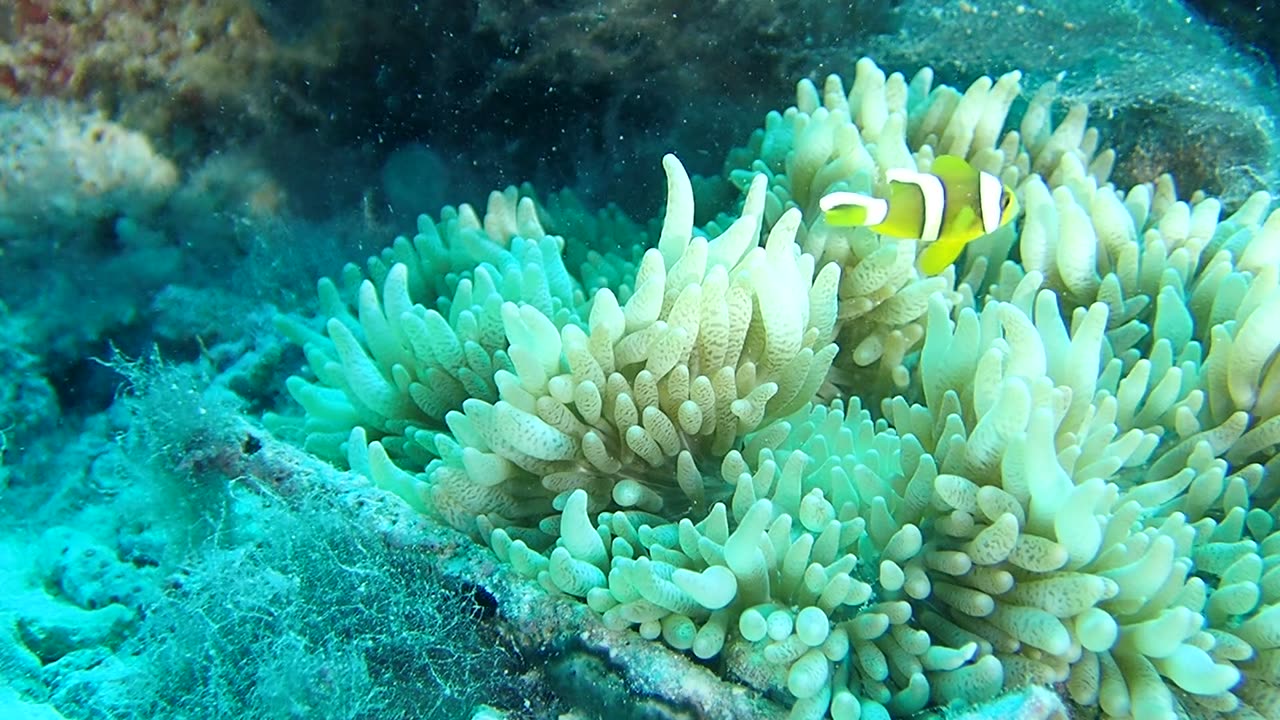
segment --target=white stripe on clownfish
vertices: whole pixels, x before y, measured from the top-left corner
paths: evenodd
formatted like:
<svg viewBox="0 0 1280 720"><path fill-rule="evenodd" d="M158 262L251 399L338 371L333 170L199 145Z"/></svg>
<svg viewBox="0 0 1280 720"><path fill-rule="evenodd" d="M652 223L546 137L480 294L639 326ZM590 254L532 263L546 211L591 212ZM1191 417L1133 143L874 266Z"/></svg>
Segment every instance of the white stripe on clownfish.
<svg viewBox="0 0 1280 720"><path fill-rule="evenodd" d="M979 174L979 194L981 217L984 233L991 233L1000 227L1003 211L1001 204L1004 189L1000 179L990 173L984 171Z"/></svg>
<svg viewBox="0 0 1280 720"><path fill-rule="evenodd" d="M946 202L946 192L942 180L935 174L923 173L902 168L895 168L886 172L886 181L914 184L919 188L922 194L922 203L923 217L919 240L925 244L935 242L940 236Z"/></svg>
<svg viewBox="0 0 1280 720"><path fill-rule="evenodd" d="M830 212L837 207L846 206L860 206L866 210L865 225L876 225L885 221L888 213L888 202L880 198L853 192L841 191L830 193L822 197L819 202L820 208L824 213Z"/></svg>

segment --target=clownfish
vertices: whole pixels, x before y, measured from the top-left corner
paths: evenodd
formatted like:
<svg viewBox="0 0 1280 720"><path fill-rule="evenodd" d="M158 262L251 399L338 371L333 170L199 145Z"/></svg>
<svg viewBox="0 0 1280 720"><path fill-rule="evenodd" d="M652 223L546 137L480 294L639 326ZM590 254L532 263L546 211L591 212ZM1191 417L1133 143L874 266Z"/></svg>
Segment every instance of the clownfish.
<svg viewBox="0 0 1280 720"><path fill-rule="evenodd" d="M822 197L819 204L829 224L842 227L865 226L878 233L898 238L919 240L924 248L919 257L919 268L928 275L938 274L955 262L967 244L1008 224L1018 213L1018 204L1012 190L992 174L978 170L958 156L944 155L935 158L929 174L900 168L886 172L888 188L885 198L845 191L833 192Z"/></svg>

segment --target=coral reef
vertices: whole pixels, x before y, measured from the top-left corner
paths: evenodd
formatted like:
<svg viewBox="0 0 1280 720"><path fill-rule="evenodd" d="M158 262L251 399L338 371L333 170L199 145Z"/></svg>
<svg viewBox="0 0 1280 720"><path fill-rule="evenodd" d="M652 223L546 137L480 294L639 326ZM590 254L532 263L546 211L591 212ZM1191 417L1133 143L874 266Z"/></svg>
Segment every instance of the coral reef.
<svg viewBox="0 0 1280 720"><path fill-rule="evenodd" d="M686 717L901 715L1022 718L1107 717L1277 717L1277 487L1276 221L1258 187L1275 186L1275 71L1225 43L1180 2L736 2L687 5L660 0L352 4L341 0L12 0L0 15L0 473L0 717L138 717L414 715ZM824 225L816 201L829 190L864 190L890 168L928 169L939 152L958 152L1017 186L1028 212L940 277L919 276L914 246ZM287 374L307 418L272 418L273 427L328 461L276 441L243 415L280 409ZM194 373L127 371L133 392L121 390L119 357L155 349ZM729 151L804 72L854 79L806 85L742 147ZM322 317L279 319L294 348L271 329L276 309L304 306L321 274ZM369 263L337 269L386 242L419 209L433 214ZM855 48L895 67L935 66L909 80L856 64ZM576 191L539 195L527 184L463 207L515 178ZM1271 11L1221 2L1210 11L1247 22ZM667 153L667 220L631 221L659 204Z"/></svg>
<svg viewBox="0 0 1280 720"><path fill-rule="evenodd" d="M110 403L114 383L87 357L108 354L108 342L133 353L145 353L154 342L189 357L200 336L211 341L245 330L245 317L270 312L246 307L250 297L270 287L276 299L311 288L309 284L283 278L276 261L311 264L318 274L341 266L334 248L345 240L330 227L303 251L290 249L290 238L308 232L305 225L280 216L287 201L280 186L243 152L224 152L182 169L144 134L75 104L44 99L0 108L0 130L6 141L0 149L0 260L6 271L0 297L12 319L13 340L40 351L41 372L54 379L64 400L100 408ZM220 321L193 325L189 316L173 325L167 319L195 305L175 302L176 288L162 289L179 275L204 292L199 308Z"/></svg>
<svg viewBox="0 0 1280 720"><path fill-rule="evenodd" d="M108 340L137 355L158 339L172 357L190 352L149 334L157 286L177 274L196 286L243 291L291 308L302 278L335 273L354 242L366 247L394 234L404 202L377 169L418 143L427 143L450 173L449 201L481 200L491 186L528 178L544 188L572 184L581 197L618 203L632 213L647 212L661 200L661 175L652 171L653 158L675 148L692 174L718 172L724 149L741 138L801 71L852 73L851 47L870 48L904 68L947 58L948 76L971 77L992 60L1030 68L1037 80L1066 69L1059 91L1090 104L1123 150L1118 177L1146 181L1171 168L1186 189L1223 187L1229 208L1246 198L1244 176L1267 182L1271 117L1260 98L1268 83L1199 24L1171 23L1167 2L1085 3L1073 9L1031 7L1018 15L1013 0L938 8L932 2L829 4L788 2L785 17L770 17L777 3L715 4L699 15L660 3L467 3L443 6L399 0L370 8L336 1L222 0L166 4L127 1L25 0L0 6L0 55L19 63L22 76L38 79L57 68L70 82L33 81L19 88L20 110L37 113L42 95L80 99L87 107L58 111L92 126L111 126L107 141L147 136L151 153L177 165L180 179L159 222L113 224L146 194L99 193L93 214L75 215L74 238L60 237L58 263L45 262L42 241L20 259L7 235L0 243L23 270L0 290L14 313L53 321L30 323L35 346L50 346L49 374L97 399L86 404L99 410L110 401L105 379L80 358L105 354ZM67 217L48 203L25 204L36 213L6 218L5 227L32 236L36 216ZM24 175L37 200L70 194L27 166ZM1107 27L1115 41L1098 48L1068 24ZM697 189L700 225L728 206ZM323 227L334 207L358 207L360 217ZM86 288L65 277L93 270L100 281ZM419 209L438 212L438 195L425 197ZM558 235L576 220L561 213ZM1054 36L1053 53L1043 53L1045 36ZM693 63L717 72L686 72ZM91 302L76 302L87 288Z"/></svg>
<svg viewBox="0 0 1280 720"><path fill-rule="evenodd" d="M289 85L277 83L306 68L324 67L330 59L304 43L280 43L267 32L252 2L244 0L201 0L174 4L150 0L109 0L103 3L80 0L16 0L6 12L8 33L0 47L0 99L58 98L86 101L162 138L178 119L189 125L203 125L200 114L228 113L261 121L276 117L282 96L289 97Z"/></svg>
<svg viewBox="0 0 1280 720"><path fill-rule="evenodd" d="M100 224L124 217L134 223L147 222L168 199L178 184L178 170L170 160L157 152L147 138L95 113L87 113L55 101L0 109L0 130L6 142L0 153L0 233L9 254L15 252L14 245L28 238L65 237L92 233Z"/></svg>
<svg viewBox="0 0 1280 720"><path fill-rule="evenodd" d="M105 332L130 323L149 303L149 295L164 284L181 265L184 255L173 238L160 230L166 207L178 186L178 172L173 162L155 149L146 137L94 113L53 101L0 109L0 130L7 141L0 151L0 255L7 273L0 297L23 327L22 342L40 349L46 373L56 377L71 359L84 356L84 348L101 342Z"/></svg>
<svg viewBox="0 0 1280 720"><path fill-rule="evenodd" d="M209 382L199 366L176 368L150 361L120 366L132 389L73 442L59 442L56 454L32 451L11 458L15 477L0 512L5 528L31 533L32 541L9 535L0 541L0 716L9 717L193 718L214 716L347 718L359 715L466 717L481 700L516 707L523 697L540 703L539 690L515 675L518 659L490 621L494 600L471 578L439 568L428 554L405 551L427 542L404 508L389 508L387 495L321 467L295 449L268 439L242 415L231 370Z"/></svg>
<svg viewBox="0 0 1280 720"><path fill-rule="evenodd" d="M43 375L39 356L23 341L27 334L22 322L14 318L4 304L0 302L0 337L6 338L0 346L0 493L2 493L7 479L6 459L14 461L20 448L25 448L28 441L40 435L42 428L56 423L60 414L56 394L47 377Z"/></svg>
<svg viewBox="0 0 1280 720"><path fill-rule="evenodd" d="M741 205L695 227L695 188L677 158L664 158L668 200L660 231L618 244L648 246L637 264L591 256L583 266L619 280L587 284L567 270L563 248L600 242L608 223L569 223L516 189L494 194L484 215L465 205L419 221L419 232L320 287L321 321L282 320L281 327L304 348L311 377L288 380L305 419L271 418L276 429L300 432L308 448L350 468L491 546L501 560L553 592L580 598L610 626L719 662L733 677L790 704L792 718L901 718L931 707L982 701L1028 685L1057 683L1074 702L1113 718L1272 718L1280 692L1278 472L1277 336L1267 323L1279 300L1280 217L1262 192L1222 219L1220 202L1199 192L1181 201L1169 176L1121 191L1107 181L1115 161L1078 105L1053 122L1053 85L1036 93L1015 131L1006 126L1021 74L979 79L963 92L934 82L928 69L908 79L863 59L849 88L833 75L821 89L802 80L794 107L775 114L727 163L726 178L746 191ZM940 154L960 155L1018 190L1026 213L1017 224L973 244L961 262L937 277L919 276L916 244L825 224L815 203L830 190L866 190L890 168L925 169Z"/></svg>

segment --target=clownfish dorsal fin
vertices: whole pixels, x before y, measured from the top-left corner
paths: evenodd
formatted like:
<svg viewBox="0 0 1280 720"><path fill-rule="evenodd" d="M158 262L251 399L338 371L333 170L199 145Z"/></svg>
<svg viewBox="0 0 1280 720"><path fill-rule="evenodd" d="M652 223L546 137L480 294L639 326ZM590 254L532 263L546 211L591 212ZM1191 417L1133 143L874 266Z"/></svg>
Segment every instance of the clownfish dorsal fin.
<svg viewBox="0 0 1280 720"><path fill-rule="evenodd" d="M979 172L964 159L954 155L942 155L935 158L929 171L948 184L976 176Z"/></svg>

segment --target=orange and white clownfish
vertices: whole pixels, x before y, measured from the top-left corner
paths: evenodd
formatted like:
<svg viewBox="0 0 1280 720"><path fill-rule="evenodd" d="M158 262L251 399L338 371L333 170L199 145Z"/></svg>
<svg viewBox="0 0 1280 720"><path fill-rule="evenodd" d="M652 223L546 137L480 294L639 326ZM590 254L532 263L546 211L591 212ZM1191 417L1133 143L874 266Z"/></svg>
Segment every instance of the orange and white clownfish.
<svg viewBox="0 0 1280 720"><path fill-rule="evenodd" d="M978 170L959 156L944 155L936 157L929 174L900 168L886 172L888 187L885 198L843 191L829 193L819 200L828 224L841 227L864 226L878 233L898 238L919 240L924 248L918 258L920 270L930 275L938 274L956 261L965 245L1008 224L1018 214L1018 204L1012 190L992 174Z"/></svg>

